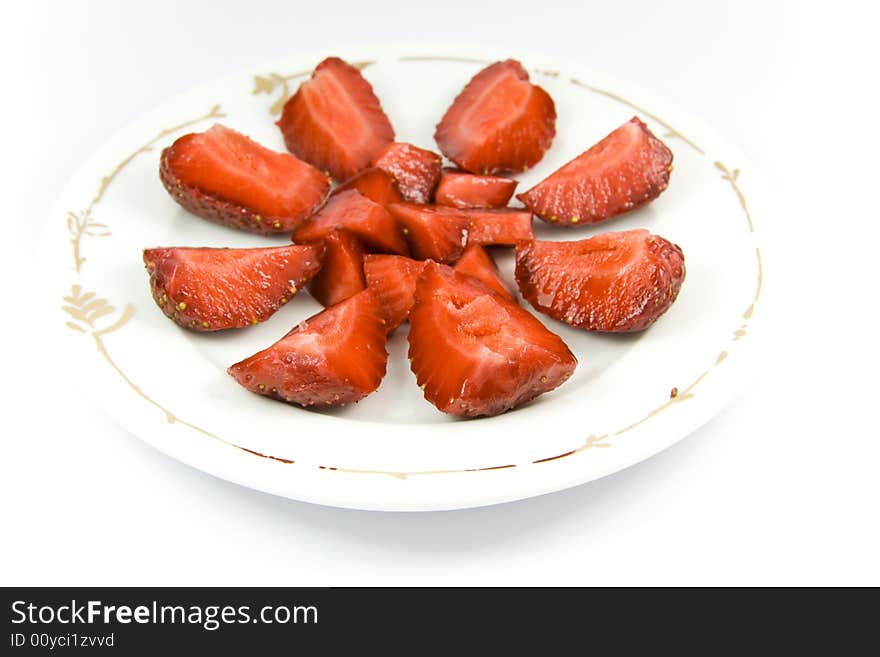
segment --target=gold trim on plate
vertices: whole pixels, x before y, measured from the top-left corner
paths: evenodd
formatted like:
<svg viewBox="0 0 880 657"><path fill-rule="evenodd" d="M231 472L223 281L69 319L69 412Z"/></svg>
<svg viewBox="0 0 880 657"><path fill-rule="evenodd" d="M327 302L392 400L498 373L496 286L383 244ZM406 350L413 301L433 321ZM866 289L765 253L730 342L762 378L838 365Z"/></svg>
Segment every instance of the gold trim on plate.
<svg viewBox="0 0 880 657"><path fill-rule="evenodd" d="M111 235L106 224L97 222L92 218L92 212L101 200L111 184L126 166L140 154L150 151L156 142L167 135L210 118L221 118L226 116L218 105L213 106L205 115L186 121L161 131L152 139L126 157L107 175L102 178L98 190L84 210L80 212L68 211L66 225L71 237L74 271L79 274L85 259L81 254L81 244L83 237L105 237Z"/></svg>

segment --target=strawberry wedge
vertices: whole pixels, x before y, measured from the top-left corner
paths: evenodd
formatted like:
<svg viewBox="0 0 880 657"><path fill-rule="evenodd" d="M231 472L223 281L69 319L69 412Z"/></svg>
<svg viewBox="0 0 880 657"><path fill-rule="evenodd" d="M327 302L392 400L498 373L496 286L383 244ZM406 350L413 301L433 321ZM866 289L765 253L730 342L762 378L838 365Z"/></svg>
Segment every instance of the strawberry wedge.
<svg viewBox="0 0 880 657"><path fill-rule="evenodd" d="M676 299L685 276L684 256L680 247L643 229L606 233L578 241L562 242L536 240L516 244L516 279L523 297L537 309L574 327L593 331L623 333L644 330L668 310Z"/></svg>
<svg viewBox="0 0 880 657"><path fill-rule="evenodd" d="M271 151L237 132L218 124L203 133L193 133L182 136L162 152L160 166L160 180L174 200L191 213L215 222L254 233L265 234L290 232L324 202L329 190L329 179L317 169L289 154Z"/></svg>
<svg viewBox="0 0 880 657"><path fill-rule="evenodd" d="M181 326L196 331L212 331L245 327L265 321L300 290L321 268L324 247L318 245L240 249L178 247L146 249L142 257L150 276L152 295L163 312Z"/></svg>
<svg viewBox="0 0 880 657"><path fill-rule="evenodd" d="M667 188L672 168L673 154L663 142L656 138L642 121L634 117L588 150L569 162L532 188L516 196L543 221L564 226L597 223L637 208L653 200Z"/></svg>
<svg viewBox="0 0 880 657"><path fill-rule="evenodd" d="M417 282L414 304L410 312L409 353L411 368L427 400L443 412L466 417L489 416L503 413L561 385L574 373L577 360L563 341L526 310L496 294L487 293L485 288L468 277L436 263L428 262Z"/></svg>
<svg viewBox="0 0 880 657"><path fill-rule="evenodd" d="M287 101L277 124L282 131L288 150L341 182L369 166L371 159L395 139L393 128L371 86L358 69L335 57L330 57L321 62L313 72L310 79L302 83L296 93Z"/></svg>
<svg viewBox="0 0 880 657"><path fill-rule="evenodd" d="M268 348L228 368L228 372L240 384L251 392L307 407L324 407L341 406L358 401L378 388L386 370L386 333L382 308L369 290L364 291L302 322L280 340Z"/></svg>
<svg viewBox="0 0 880 657"><path fill-rule="evenodd" d="M472 173L489 174L508 171L520 172L532 167L539 162L550 145L555 134L556 113L553 100L545 90L531 83L527 72L517 60L507 60L489 65L474 76L448 109L436 128L435 139L442 153L461 168Z"/></svg>

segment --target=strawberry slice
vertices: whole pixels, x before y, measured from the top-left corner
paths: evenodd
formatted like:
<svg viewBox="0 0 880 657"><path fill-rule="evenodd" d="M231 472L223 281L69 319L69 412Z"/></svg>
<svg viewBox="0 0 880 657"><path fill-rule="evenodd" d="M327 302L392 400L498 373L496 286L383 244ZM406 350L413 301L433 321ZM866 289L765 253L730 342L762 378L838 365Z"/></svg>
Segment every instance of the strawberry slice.
<svg viewBox="0 0 880 657"><path fill-rule="evenodd" d="M374 167L363 170L334 189L331 196L347 190L355 189L371 200L381 205L386 205L404 200L393 180L386 172Z"/></svg>
<svg viewBox="0 0 880 657"><path fill-rule="evenodd" d="M293 296L320 270L324 248L320 245L290 246L239 249L174 247L147 249L142 256L149 274L153 297L166 315L182 326L197 331L213 331L250 326L266 320Z"/></svg>
<svg viewBox="0 0 880 657"><path fill-rule="evenodd" d="M364 259L364 268L367 284L384 308L389 333L405 321L413 304L416 284L425 263L401 256L389 255L367 255Z"/></svg>
<svg viewBox="0 0 880 657"><path fill-rule="evenodd" d="M574 327L603 332L633 332L645 329L669 308L676 299L685 275L684 257L681 249L676 245L643 229L597 235L591 238L568 242L531 241L516 244L516 279L522 294L535 308Z"/></svg>
<svg viewBox="0 0 880 657"><path fill-rule="evenodd" d="M309 283L309 293L325 307L334 305L358 293L366 287L363 268L364 249L359 239L344 229L336 229L325 236L322 241L326 248L321 271Z"/></svg>
<svg viewBox="0 0 880 657"><path fill-rule="evenodd" d="M409 250L403 232L398 224L385 207L371 200L353 188L333 195L321 211L306 221L294 232L293 239L296 243L306 243L321 240L336 228L344 228L360 238L366 248L373 251L388 252L398 254L408 254Z"/></svg>
<svg viewBox="0 0 880 657"><path fill-rule="evenodd" d="M577 361L564 342L525 309L485 290L483 286L447 267L428 262L417 283L414 306L410 312L409 351L411 367L427 399L443 412L467 417L494 415L507 411L559 386L573 373Z"/></svg>
<svg viewBox="0 0 880 657"><path fill-rule="evenodd" d="M329 179L317 169L289 154L271 151L237 132L218 124L204 132L184 135L162 151L160 163L160 179L172 198L191 213L212 221L259 234L289 232L323 203L329 190Z"/></svg>
<svg viewBox="0 0 880 657"><path fill-rule="evenodd" d="M336 180L346 180L369 165L371 159L395 138L393 128L370 84L364 78L358 69L335 57L330 57L321 62L314 70L310 79L302 83L297 91L285 104L278 125L282 131L288 150L304 160L327 172Z"/></svg>
<svg viewBox="0 0 880 657"><path fill-rule="evenodd" d="M477 209L463 211L469 216L468 234L468 242L486 245L497 245L514 246L518 241L534 239L531 211L508 208L500 209L481 210Z"/></svg>
<svg viewBox="0 0 880 657"><path fill-rule="evenodd" d="M418 203L429 203L438 181L442 165L442 160L440 156L431 151L419 148L409 143L393 142L387 146L373 158L371 165L384 171L392 177L405 200Z"/></svg>
<svg viewBox="0 0 880 657"><path fill-rule="evenodd" d="M501 278L498 269L491 257L480 244L469 244L453 268L457 272L474 278L491 290L514 302L514 297Z"/></svg>
<svg viewBox="0 0 880 657"><path fill-rule="evenodd" d="M495 176L482 176L454 170L444 169L441 173L440 179L434 194L435 202L440 205L462 208L501 208L506 207L518 184L516 180Z"/></svg>
<svg viewBox="0 0 880 657"><path fill-rule="evenodd" d="M474 173L491 174L506 171L521 172L539 162L550 145L555 134L556 113L553 100L542 88L530 83L528 74L518 61L508 60L490 65L474 76L449 108L436 128L435 139L442 153L461 168Z"/></svg>
<svg viewBox="0 0 880 657"><path fill-rule="evenodd" d="M431 259L443 263L453 263L463 252L467 239L468 217L461 211L446 207L403 202L389 205L388 209L403 227L408 240L413 257L419 259Z"/></svg>
<svg viewBox="0 0 880 657"><path fill-rule="evenodd" d="M382 308L370 291L366 290L305 320L272 346L228 368L228 372L244 387L252 392L303 406L339 406L358 401L378 388L386 370L386 335Z"/></svg>
<svg viewBox="0 0 880 657"><path fill-rule="evenodd" d="M566 164L529 190L516 196L544 221L566 226L597 223L646 204L661 194L667 188L672 167L673 154L663 142L656 138L642 121L634 117L588 150Z"/></svg>

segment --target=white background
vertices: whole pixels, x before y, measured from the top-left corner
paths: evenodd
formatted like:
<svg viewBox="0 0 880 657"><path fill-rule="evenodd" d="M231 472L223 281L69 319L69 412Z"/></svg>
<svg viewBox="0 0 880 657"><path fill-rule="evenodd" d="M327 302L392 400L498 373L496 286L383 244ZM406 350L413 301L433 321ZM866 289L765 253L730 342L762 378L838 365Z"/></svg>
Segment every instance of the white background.
<svg viewBox="0 0 880 657"><path fill-rule="evenodd" d="M855 3L554 2L500 3L447 1L424 7L394 1L314 3L278 2L87 2L6 2L0 12L3 213L2 414L0 585L118 585L601 584L880 584L880 447L877 337L880 157L878 138L876 11ZM31 296L32 262L50 207L72 173L108 136L162 100L197 83L301 49L333 51L339 43L424 40L497 45L499 57L520 46L560 56L631 80L692 110L742 148L763 173L774 202L759 219L766 262L762 362L751 388L717 418L675 447L627 471L559 494L488 508L428 514L382 514L325 508L277 498L220 481L162 456L104 417L60 373L30 308L45 301Z"/></svg>

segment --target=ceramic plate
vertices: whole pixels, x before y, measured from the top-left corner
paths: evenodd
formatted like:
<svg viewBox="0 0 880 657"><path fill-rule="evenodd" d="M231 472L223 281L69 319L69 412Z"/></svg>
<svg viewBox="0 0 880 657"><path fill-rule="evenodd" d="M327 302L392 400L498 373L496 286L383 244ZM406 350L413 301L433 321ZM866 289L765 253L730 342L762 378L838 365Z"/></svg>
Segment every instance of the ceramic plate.
<svg viewBox="0 0 880 657"><path fill-rule="evenodd" d="M79 170L57 203L40 257L51 306L51 320L79 386L129 431L174 458L229 481L298 500L361 509L428 510L476 506L529 497L574 486L627 467L673 444L717 413L747 382L749 346L761 291L762 268L749 168L739 153L705 125L657 96L584 67L524 53L379 48L332 52L358 64L375 89L401 140L434 149L433 128L458 91L486 62L517 56L556 101L557 137L541 163L519 178L522 192L636 114L674 150L675 167L668 190L650 206L598 226L563 231L536 221L536 234L543 239L575 239L606 231L645 227L683 247L688 273L676 304L648 331L630 336L593 335L540 316L548 327L563 337L580 361L575 374L561 388L509 413L493 418L463 421L444 416L424 400L408 367L405 327L390 340L388 372L379 390L358 404L333 413L308 411L250 394L225 373L227 366L269 345L321 307L303 292L262 325L218 334L194 334L178 328L159 311L151 297L140 251L149 246L256 246L286 243L286 239L249 235L193 217L170 199L157 175L160 150L181 135L223 122L273 149L285 150L275 121L284 100L327 53L296 55L202 86L168 102L116 135ZM494 252L502 272L512 281L512 252Z"/></svg>

